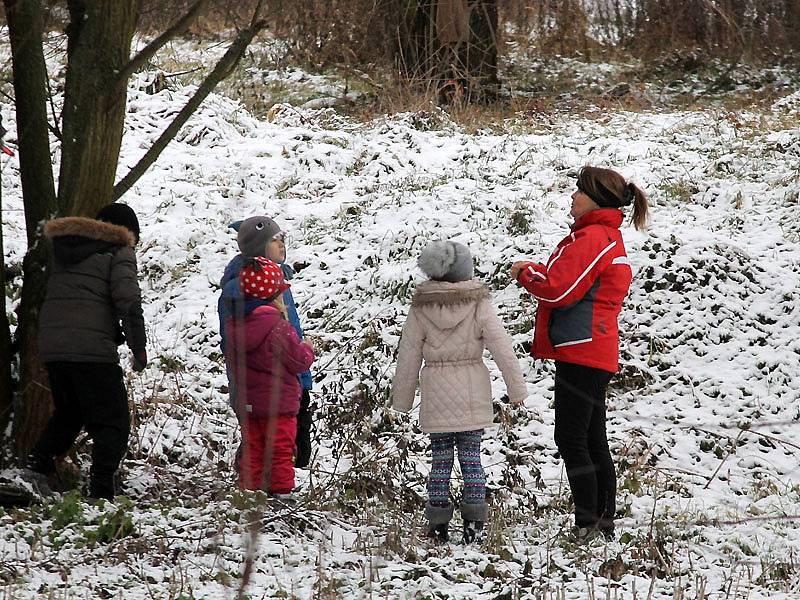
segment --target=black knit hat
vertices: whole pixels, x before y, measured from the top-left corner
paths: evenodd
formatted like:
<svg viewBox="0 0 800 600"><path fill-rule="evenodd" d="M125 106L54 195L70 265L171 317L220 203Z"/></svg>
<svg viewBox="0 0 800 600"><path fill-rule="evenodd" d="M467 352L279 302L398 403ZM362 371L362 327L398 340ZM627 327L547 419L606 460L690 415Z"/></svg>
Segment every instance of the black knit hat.
<svg viewBox="0 0 800 600"><path fill-rule="evenodd" d="M136 244L139 240L140 228L136 214L128 205L119 203L111 203L101 208L97 214L96 219L102 221L127 228L134 234Z"/></svg>

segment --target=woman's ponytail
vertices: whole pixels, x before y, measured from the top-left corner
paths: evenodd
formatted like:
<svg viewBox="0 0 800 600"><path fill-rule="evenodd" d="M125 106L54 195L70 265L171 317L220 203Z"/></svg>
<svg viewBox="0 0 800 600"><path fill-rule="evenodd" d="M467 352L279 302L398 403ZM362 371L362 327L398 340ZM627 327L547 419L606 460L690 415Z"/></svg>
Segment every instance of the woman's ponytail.
<svg viewBox="0 0 800 600"><path fill-rule="evenodd" d="M647 198L645 194L639 187L632 183L628 183L626 187L633 192L633 211L630 220L636 230L641 230L646 227L649 219L649 206Z"/></svg>

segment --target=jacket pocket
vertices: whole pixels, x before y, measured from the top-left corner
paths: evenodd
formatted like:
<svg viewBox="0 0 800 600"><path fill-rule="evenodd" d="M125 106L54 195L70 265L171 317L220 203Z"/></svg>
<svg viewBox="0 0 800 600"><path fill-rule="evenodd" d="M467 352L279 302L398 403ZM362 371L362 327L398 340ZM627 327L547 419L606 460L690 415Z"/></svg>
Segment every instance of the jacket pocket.
<svg viewBox="0 0 800 600"><path fill-rule="evenodd" d="M594 302L595 293L599 285L599 280L590 289L584 297L575 303L566 307L553 309L548 322L548 334L553 348L584 343L592 341Z"/></svg>

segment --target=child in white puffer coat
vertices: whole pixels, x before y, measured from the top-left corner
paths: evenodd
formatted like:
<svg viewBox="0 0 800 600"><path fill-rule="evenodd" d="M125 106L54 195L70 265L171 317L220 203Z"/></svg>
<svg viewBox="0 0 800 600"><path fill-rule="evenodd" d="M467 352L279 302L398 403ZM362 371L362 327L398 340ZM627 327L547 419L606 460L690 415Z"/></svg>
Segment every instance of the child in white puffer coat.
<svg viewBox="0 0 800 600"><path fill-rule="evenodd" d="M449 523L453 515L449 485L456 447L464 481L464 493L460 508L464 524L464 543L470 543L481 537L488 512L485 496L485 477L480 458L480 445L484 428L494 425L490 375L483 359L484 348L489 349L502 373L511 403L520 404L527 398L527 388L511 340L492 307L490 291L485 284L473 278L472 259L468 247L453 241L437 241L427 245L418 259L418 265L430 279L417 286L401 337L392 392L394 409L405 413L412 408L418 379L421 387L420 426L431 438L432 462L428 485L429 498L426 507L430 538L447 542Z"/></svg>

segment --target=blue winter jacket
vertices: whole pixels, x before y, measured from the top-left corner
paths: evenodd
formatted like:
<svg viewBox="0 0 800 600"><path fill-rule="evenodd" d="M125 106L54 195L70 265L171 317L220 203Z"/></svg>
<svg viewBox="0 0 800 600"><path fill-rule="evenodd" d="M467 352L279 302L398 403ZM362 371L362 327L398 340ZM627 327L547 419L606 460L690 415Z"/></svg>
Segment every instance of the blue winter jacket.
<svg viewBox="0 0 800 600"><path fill-rule="evenodd" d="M268 303L259 299L245 299L239 288L239 275L245 258L239 253L227 265L220 283L221 293L218 302L218 311L220 322L221 349L224 355L226 340L225 322L233 313L235 305L241 304L245 316L260 306ZM283 295L283 299L289 320L302 340L304 336L291 290L287 290ZM312 389L312 377L310 371L306 371L297 376L304 391ZM280 264L287 281L292 279L294 275L293 269L288 264ZM230 387L231 380L229 371L229 386Z"/></svg>

